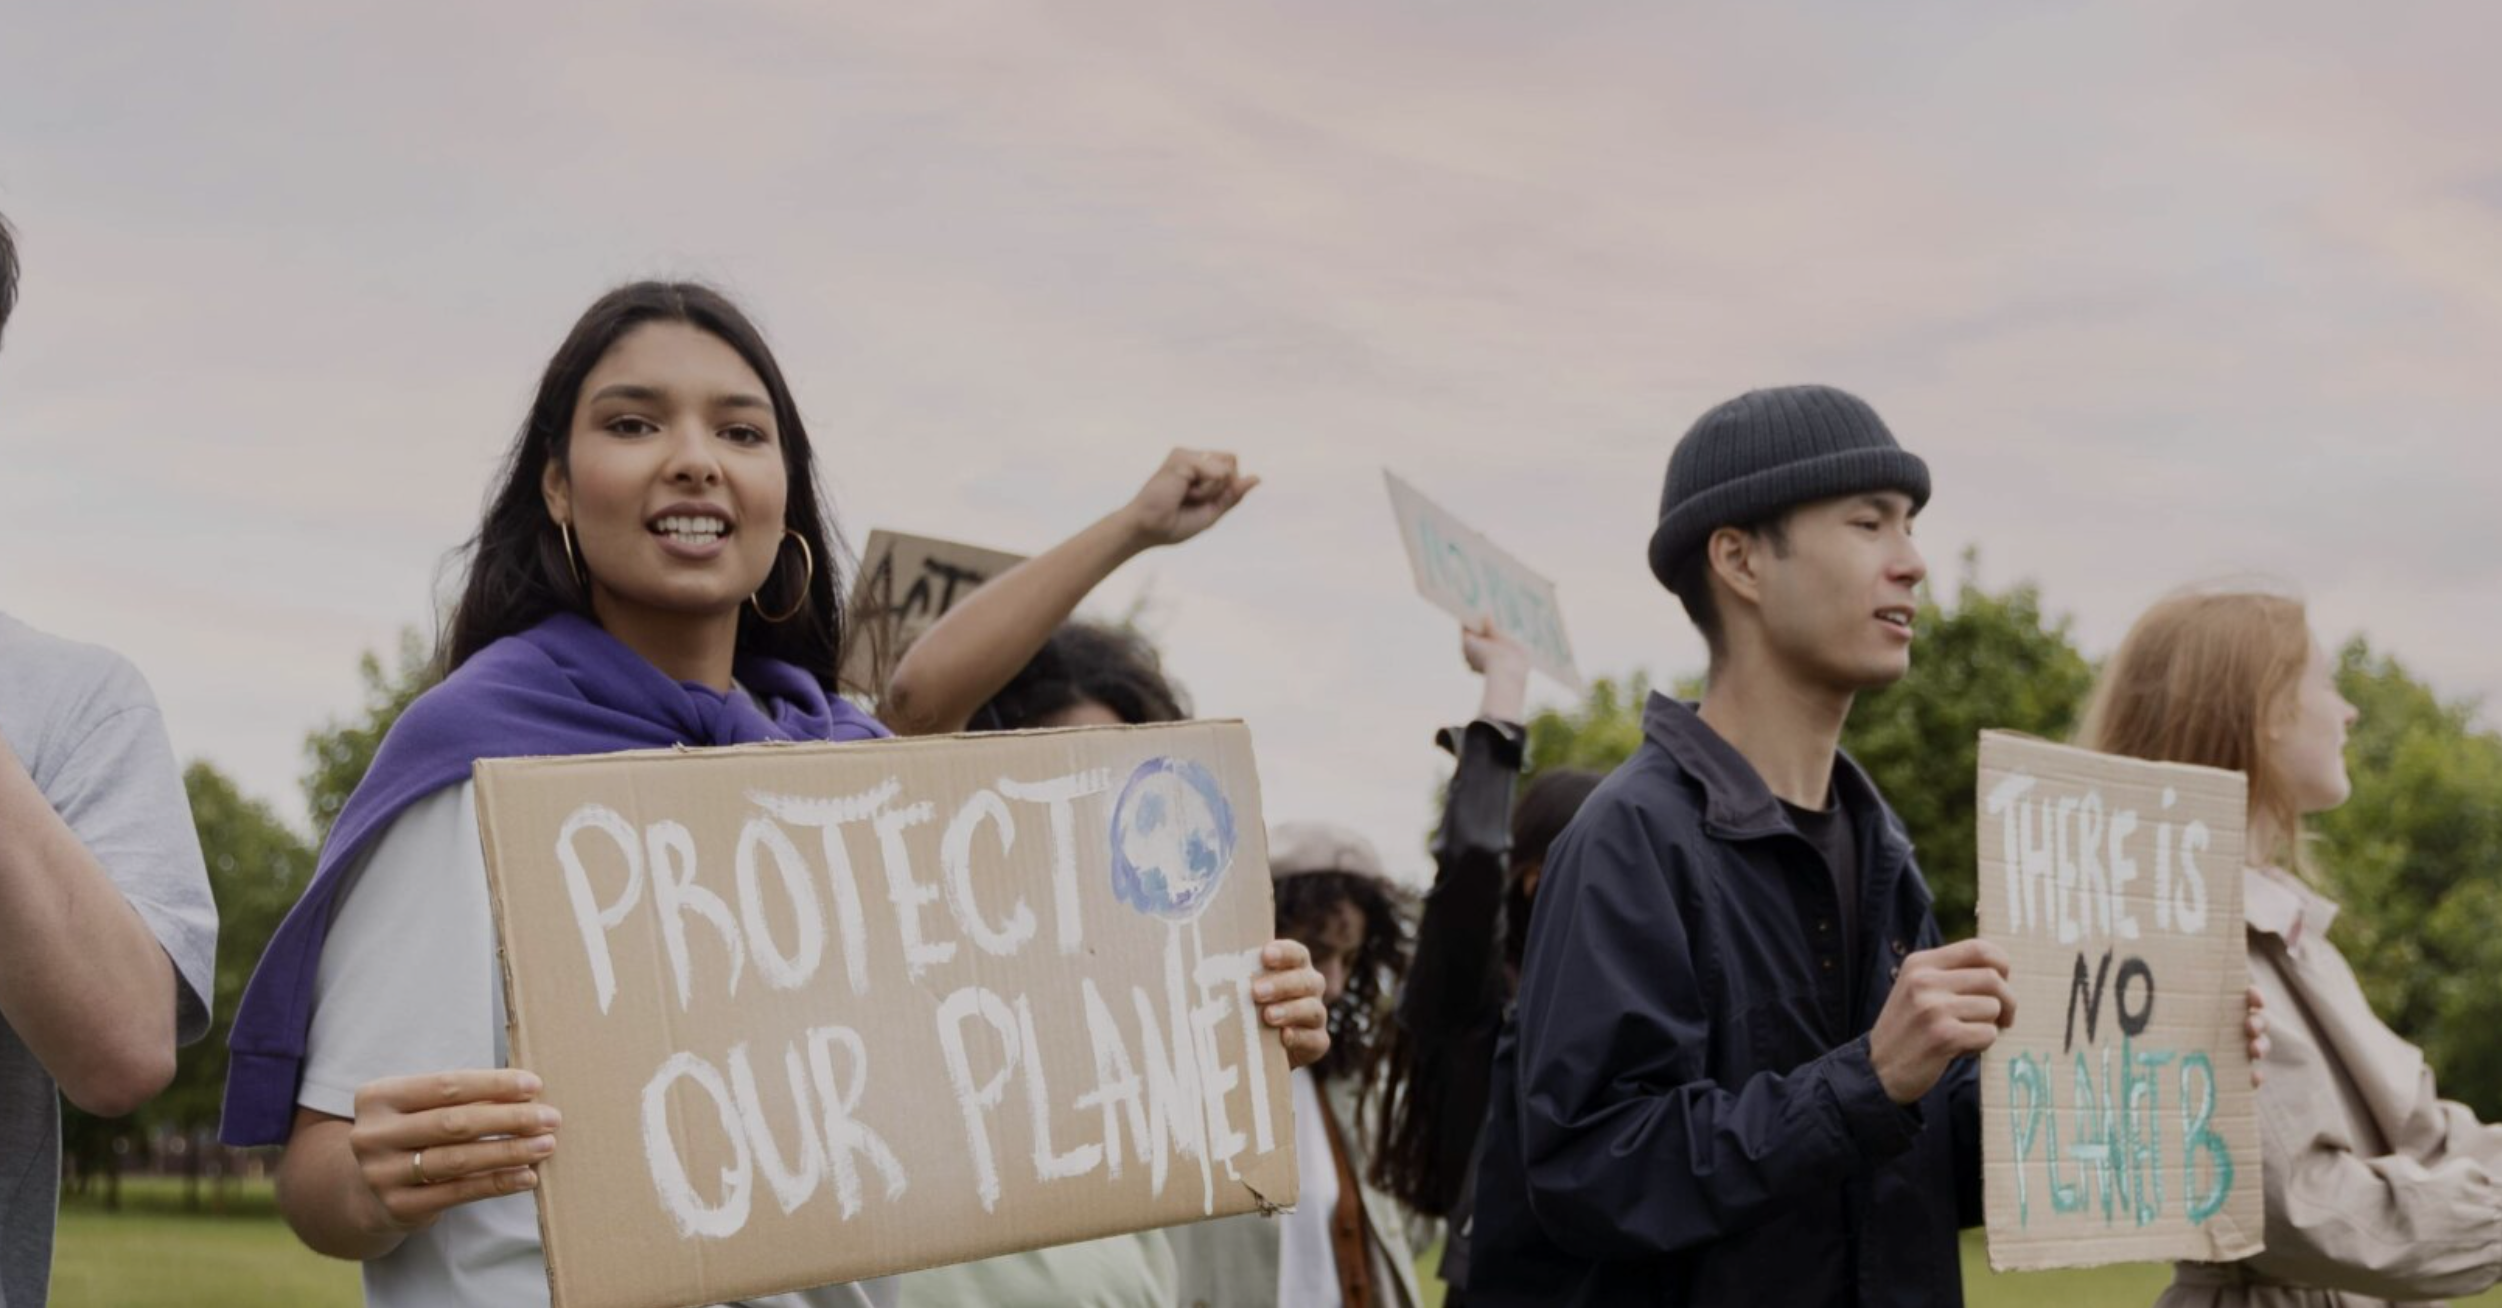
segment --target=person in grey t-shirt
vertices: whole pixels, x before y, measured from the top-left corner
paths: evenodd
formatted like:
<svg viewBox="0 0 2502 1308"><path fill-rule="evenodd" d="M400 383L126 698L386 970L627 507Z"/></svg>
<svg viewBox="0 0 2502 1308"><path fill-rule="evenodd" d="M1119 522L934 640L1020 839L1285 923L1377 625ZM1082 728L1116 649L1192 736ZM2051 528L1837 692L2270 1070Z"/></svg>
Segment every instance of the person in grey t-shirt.
<svg viewBox="0 0 2502 1308"><path fill-rule="evenodd" d="M127 1114L161 1090L174 1074L176 1045L204 1034L212 990L216 919L197 836L158 709L137 671L107 650L50 637L0 613L0 1308L40 1308L47 1296L59 1171L58 1095L99 1116ZM0 327L14 298L15 265L6 230L0 226Z"/></svg>

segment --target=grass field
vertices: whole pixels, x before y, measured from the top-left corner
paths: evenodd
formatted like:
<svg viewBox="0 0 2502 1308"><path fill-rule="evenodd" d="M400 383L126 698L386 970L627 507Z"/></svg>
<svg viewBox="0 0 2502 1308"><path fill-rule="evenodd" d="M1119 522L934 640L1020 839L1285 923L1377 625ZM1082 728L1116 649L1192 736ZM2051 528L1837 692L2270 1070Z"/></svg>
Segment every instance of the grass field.
<svg viewBox="0 0 2502 1308"><path fill-rule="evenodd" d="M2170 1280L2168 1268L2140 1265L2051 1273L1996 1275L1989 1270L1979 1231L1965 1233L1962 1248L1967 1308L2144 1308ZM1426 1272L1422 1279L1429 1308L1440 1308L1441 1285L1429 1275L1439 1256L1431 1253L1419 1262Z"/></svg>
<svg viewBox="0 0 2502 1308"><path fill-rule="evenodd" d="M356 1308L362 1302L360 1275L354 1265L320 1257L303 1248L276 1216L266 1182L244 1187L231 1198L229 1216L194 1215L183 1210L181 1182L152 1178L125 1180L122 1211L108 1214L92 1204L67 1203L61 1212L50 1302L57 1308L129 1308L136 1305L183 1305L187 1308Z"/></svg>
<svg viewBox="0 0 2502 1308"><path fill-rule="evenodd" d="M2171 1279L2167 1266L2132 1264L2077 1271L1995 1274L1989 1269L1981 1231L1965 1231L1961 1247L1967 1308L2140 1308L2150 1305ZM2502 1308L2502 1290L2471 1298L2451 1301L2454 1308ZM1428 1285L1427 1296L1438 1307L1438 1285ZM1430 1258L1421 1265L1432 1267Z"/></svg>
<svg viewBox="0 0 2502 1308"><path fill-rule="evenodd" d="M362 1300L355 1266L314 1255L300 1246L274 1215L266 1183L243 1189L226 1216L191 1215L182 1209L180 1183L140 1178L125 1183L123 1212L108 1214L86 1203L65 1206L61 1218L51 1300L55 1308L129 1308L134 1305L183 1305L187 1308L356 1308ZM1963 1243L1966 1295L1969 1308L2120 1308L2149 1304L2169 1279L2168 1268L2136 1265L2072 1272L1997 1275L1989 1272L1978 1232L1967 1232ZM2454 1302L2461 1308L2502 1308L2502 1292ZM1440 1283L1424 1278L1429 1301L1438 1307ZM1430 1253L1421 1263L1429 1270L1436 1260Z"/></svg>

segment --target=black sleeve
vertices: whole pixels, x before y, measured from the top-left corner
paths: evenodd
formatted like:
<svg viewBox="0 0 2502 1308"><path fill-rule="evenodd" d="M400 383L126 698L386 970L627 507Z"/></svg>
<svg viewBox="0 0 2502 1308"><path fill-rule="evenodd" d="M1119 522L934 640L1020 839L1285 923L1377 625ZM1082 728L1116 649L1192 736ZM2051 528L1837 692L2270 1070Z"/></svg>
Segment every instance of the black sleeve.
<svg viewBox="0 0 2502 1308"><path fill-rule="evenodd" d="M1425 902L1409 971L1398 1002L1398 1020L1421 1052L1465 1033L1499 1011L1508 997L1501 966L1500 917L1504 899L1512 790L1523 760L1519 728L1480 718L1457 732L1445 731L1441 740L1459 756L1435 842L1436 880Z"/></svg>

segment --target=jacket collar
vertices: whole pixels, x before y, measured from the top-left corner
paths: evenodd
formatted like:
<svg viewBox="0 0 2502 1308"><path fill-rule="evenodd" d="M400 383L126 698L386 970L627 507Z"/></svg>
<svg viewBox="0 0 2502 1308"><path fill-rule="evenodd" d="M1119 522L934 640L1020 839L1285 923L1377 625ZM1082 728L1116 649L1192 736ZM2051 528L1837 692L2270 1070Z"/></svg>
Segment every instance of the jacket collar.
<svg viewBox="0 0 2502 1308"><path fill-rule="evenodd" d="M1784 807L1749 761L1699 717L1695 707L1653 691L1644 711L1644 734L1701 786L1705 796L1704 823L1716 834L1730 838L1748 839L1796 831ZM1856 762L1837 750L1831 782L1837 800L1850 811L1856 824L1882 832L1887 842L1910 847L1873 784Z"/></svg>
<svg viewBox="0 0 2502 1308"><path fill-rule="evenodd" d="M2250 929L2280 937L2290 953L2299 954L2308 941L2324 936L2340 911L2339 906L2290 873L2272 866L2245 869L2244 884L2245 921Z"/></svg>

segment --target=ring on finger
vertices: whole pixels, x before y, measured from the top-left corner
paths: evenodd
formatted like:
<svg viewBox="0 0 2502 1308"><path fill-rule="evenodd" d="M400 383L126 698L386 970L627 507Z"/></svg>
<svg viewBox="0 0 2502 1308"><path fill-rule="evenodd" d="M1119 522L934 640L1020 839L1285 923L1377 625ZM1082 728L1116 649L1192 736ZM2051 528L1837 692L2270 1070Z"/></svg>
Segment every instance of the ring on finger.
<svg viewBox="0 0 2502 1308"><path fill-rule="evenodd" d="M412 1152L410 1166L410 1176L412 1184L418 1186L425 1186L433 1183L424 1170L422 1164L423 1148Z"/></svg>

